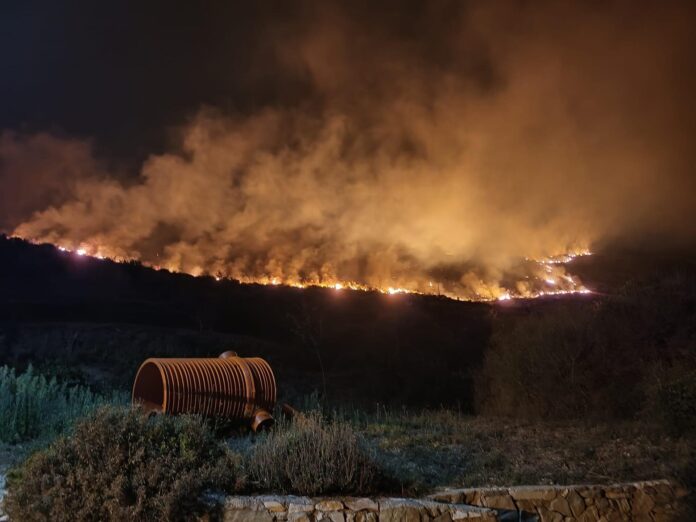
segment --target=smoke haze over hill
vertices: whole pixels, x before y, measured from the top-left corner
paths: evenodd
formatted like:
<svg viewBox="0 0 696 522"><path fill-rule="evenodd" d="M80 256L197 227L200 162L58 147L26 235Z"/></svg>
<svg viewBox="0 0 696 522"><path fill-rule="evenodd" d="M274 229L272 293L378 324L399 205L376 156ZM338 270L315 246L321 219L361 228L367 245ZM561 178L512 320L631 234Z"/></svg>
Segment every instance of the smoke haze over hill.
<svg viewBox="0 0 696 522"><path fill-rule="evenodd" d="M150 154L133 176L100 157L91 141L62 134L5 130L0 137L0 226L20 236L101 255L135 257L149 263L192 273L216 273L248 281L389 287L478 299L582 288L561 266L534 262L611 241L660 236L661 241L693 242L696 189L694 178L695 74L694 9L687 3L624 2L563 4L548 2L414 2L402 7L387 1L376 8L340 3L298 4L283 20L256 12L246 68L235 65L242 91L272 84L278 93L257 106L242 96L236 106L200 106L180 125L174 145ZM225 75L226 63L210 64Z"/></svg>

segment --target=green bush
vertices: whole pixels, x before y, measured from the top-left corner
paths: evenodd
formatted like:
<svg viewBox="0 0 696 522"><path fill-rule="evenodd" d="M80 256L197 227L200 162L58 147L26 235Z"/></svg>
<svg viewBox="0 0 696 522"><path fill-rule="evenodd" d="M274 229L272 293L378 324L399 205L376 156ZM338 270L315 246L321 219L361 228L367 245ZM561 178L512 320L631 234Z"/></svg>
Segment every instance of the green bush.
<svg viewBox="0 0 696 522"><path fill-rule="evenodd" d="M8 495L5 500L5 507L12 520L33 521L57 521L188 520L202 509L200 497L207 490L232 491L236 486L238 463L236 457L221 443L216 440L211 432L199 418L159 416L149 417L140 411L114 407L103 407L76 425L73 436L59 439L47 448L34 454L8 476Z"/></svg>
<svg viewBox="0 0 696 522"><path fill-rule="evenodd" d="M333 493L352 494L368 494L383 488L386 479L380 471L371 453L349 424L338 420L326 421L318 412L298 417L292 421L278 423L274 430L260 438L248 454L245 464L251 488L262 490L305 495L320 495Z"/></svg>
<svg viewBox="0 0 696 522"><path fill-rule="evenodd" d="M14 443L43 438L49 438L64 433L76 420L103 404L117 400L116 397L105 397L92 393L88 388L81 386L67 386L58 382L55 378L48 379L42 375L37 375L30 365L25 372L19 375L10 367L0 367L0 442Z"/></svg>

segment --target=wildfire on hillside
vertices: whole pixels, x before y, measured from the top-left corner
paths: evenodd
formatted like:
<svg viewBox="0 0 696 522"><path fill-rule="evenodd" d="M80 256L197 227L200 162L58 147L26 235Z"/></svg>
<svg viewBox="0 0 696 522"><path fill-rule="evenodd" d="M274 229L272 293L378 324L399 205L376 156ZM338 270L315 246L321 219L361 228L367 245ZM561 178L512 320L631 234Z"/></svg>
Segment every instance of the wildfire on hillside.
<svg viewBox="0 0 696 522"><path fill-rule="evenodd" d="M503 2L453 2L445 9L428 5L418 16L399 8L400 16L358 16L348 1L334 13L315 9L294 31L270 31L279 38L261 42L270 59L249 60L255 69L237 79L250 98L187 107L153 123L148 134L174 125L163 144L134 143L112 156L99 138L18 131L0 131L0 231L95 257L130 259L176 272L260 284L438 295L465 300L490 301L589 292L568 267L574 258L602 245L650 241L691 242L694 236L693 86L684 75L693 60L693 28L679 6L673 6L656 17L652 9L630 5L632 23L616 24L619 5L603 6L600 14L581 5L523 2L512 16ZM257 99L272 86L279 98ZM121 115L103 126L121 126Z"/></svg>
<svg viewBox="0 0 696 522"><path fill-rule="evenodd" d="M338 276L318 278L285 277L281 274L265 274L254 276L238 273L226 273L218 272L212 276L216 281L235 280L241 283L300 288L317 287L337 290L371 291L389 295L402 294L436 295L463 301L506 301L514 299L530 299L558 295L587 294L592 292L578 278L566 272L564 265L579 257L592 255L588 249L579 249L570 252L538 259L525 258L519 266L524 266L527 274L516 281L512 281L509 287L498 284L488 284L482 280L472 286L471 273L465 275L466 284L432 279L426 280L411 279L403 285L374 285L342 279ZM116 262L125 262L137 259L117 255L108 248L101 246L95 247L84 243L77 246L56 245L59 251L81 257L92 257L100 260L109 259ZM171 265L162 266L145 261L141 264L157 270L165 269L172 272L182 272L197 277L211 276L208 272L198 269L187 271ZM481 290L472 292L470 288L478 288Z"/></svg>

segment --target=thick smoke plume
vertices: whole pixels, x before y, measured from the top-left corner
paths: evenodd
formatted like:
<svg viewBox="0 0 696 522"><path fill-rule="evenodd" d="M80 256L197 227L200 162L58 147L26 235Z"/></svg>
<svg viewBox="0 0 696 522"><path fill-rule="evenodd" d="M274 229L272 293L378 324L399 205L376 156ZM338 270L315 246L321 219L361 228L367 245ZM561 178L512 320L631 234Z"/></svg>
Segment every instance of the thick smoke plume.
<svg viewBox="0 0 696 522"><path fill-rule="evenodd" d="M282 25L269 22L259 36L276 47L273 71L263 74L264 64L257 63L249 77L307 86L299 99L233 115L205 107L183 127L179 149L147 158L136 181L106 173L80 143L43 136L3 135L0 177L6 191L20 190L12 184L28 170L62 176L60 202L38 198L37 204L49 204L15 227L14 234L100 255L132 257L175 270L223 275L249 281L401 288L477 299L581 288L559 265L533 262L618 239L653 234L671 240L693 240L694 176L694 40L688 4L594 3L499 3L426 2L401 13L393 4L376 10L315 4ZM33 153L42 140L51 140L52 149L38 157ZM54 182L41 173L36 191L43 192Z"/></svg>

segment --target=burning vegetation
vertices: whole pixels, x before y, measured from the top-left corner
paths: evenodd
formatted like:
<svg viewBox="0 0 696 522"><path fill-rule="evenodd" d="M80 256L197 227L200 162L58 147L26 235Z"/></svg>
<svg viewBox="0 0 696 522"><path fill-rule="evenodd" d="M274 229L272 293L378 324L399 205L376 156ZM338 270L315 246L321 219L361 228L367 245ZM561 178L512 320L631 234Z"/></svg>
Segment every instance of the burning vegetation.
<svg viewBox="0 0 696 522"><path fill-rule="evenodd" d="M432 294L467 300L494 300L589 291L564 265L608 242L659 237L671 241L693 240L694 179L692 175L693 79L683 73L693 67L693 32L683 8L676 4L656 11L633 5L628 18L620 4L586 7L497 3L475 4L424 4L393 18L387 4L368 13L341 3L297 11L284 33L270 20L262 31L265 60L258 60L263 85L300 86L298 95L223 111L209 107L193 109L171 143L125 169L106 163L86 140L12 132L0 133L0 175L5 186L0 226L17 236L97 257L132 259L167 270L265 284Z"/></svg>
<svg viewBox="0 0 696 522"><path fill-rule="evenodd" d="M480 280L476 282L474 274L470 273L465 276L466 281L424 280L412 282L410 287L388 286L374 286L360 282L340 279L340 276L328 274L320 278L299 275L291 276L263 274L255 277L240 273L223 273L219 271L213 276L199 269L187 272L171 265L164 267L146 262L142 264L159 270L163 269L174 272L183 272L195 276L213 277L217 281L229 279L249 284L280 285L301 288L313 287L330 288L336 290L373 291L389 295L405 293L442 296L457 300L482 301L503 301L518 298L536 298L546 296L572 294L584 294L592 292L583 285L579 278L566 272L565 266L577 257L592 255L587 249L537 260L525 259L519 263L520 273L526 273L520 280L512 281L509 288L496 283L489 285ZM137 260L109 254L109 249L101 247L94 248L83 244L75 249L58 244L58 251L78 256L86 256L101 260L108 259L118 262ZM475 290L465 287L466 282Z"/></svg>

